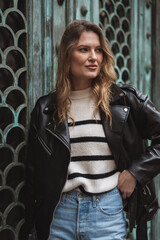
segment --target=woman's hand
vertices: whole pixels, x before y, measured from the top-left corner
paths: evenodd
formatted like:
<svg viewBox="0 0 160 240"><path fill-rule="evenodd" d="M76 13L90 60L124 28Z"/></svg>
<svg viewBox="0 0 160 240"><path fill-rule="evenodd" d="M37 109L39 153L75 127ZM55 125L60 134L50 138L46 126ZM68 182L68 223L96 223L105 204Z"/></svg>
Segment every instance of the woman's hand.
<svg viewBox="0 0 160 240"><path fill-rule="evenodd" d="M127 170L125 170L121 173L120 174L118 179L118 183L117 188L121 191L123 199L129 198L133 192L135 188L136 184L136 180L134 176Z"/></svg>

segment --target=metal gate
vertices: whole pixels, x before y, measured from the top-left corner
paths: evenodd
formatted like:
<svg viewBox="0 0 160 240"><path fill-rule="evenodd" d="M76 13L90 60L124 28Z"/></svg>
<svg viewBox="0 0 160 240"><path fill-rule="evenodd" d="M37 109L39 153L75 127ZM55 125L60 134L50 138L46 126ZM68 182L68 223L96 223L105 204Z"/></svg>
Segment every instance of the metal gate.
<svg viewBox="0 0 160 240"><path fill-rule="evenodd" d="M158 74L152 74L154 69L153 62L158 66L157 60L153 60L153 53L156 53L155 47L152 47L157 38L154 23L154 18L158 25L158 18L154 17L153 10L158 14L157 5L160 9L160 4L155 0L153 4L151 0L46 0L0 0L0 240L24 240L24 183L25 145L29 116L37 98L42 95L50 91L54 85L56 66L56 53L62 33L68 23L74 19L85 19L96 23L102 28L109 44L115 57L118 82L132 83L153 98L157 104L157 98L153 93L160 91L154 86L159 86L158 79ZM160 238L160 233L157 229L157 225L160 220L159 214L152 224L148 224L148 234L151 240L156 240ZM151 76L155 76L156 82L151 81ZM159 178L156 179L157 189L159 184ZM129 239L135 239L134 232Z"/></svg>
<svg viewBox="0 0 160 240"><path fill-rule="evenodd" d="M24 180L25 144L27 121L27 32L26 9L26 1L14 0L10 1L2 0L0 2L0 239L4 240L23 239L24 231Z"/></svg>

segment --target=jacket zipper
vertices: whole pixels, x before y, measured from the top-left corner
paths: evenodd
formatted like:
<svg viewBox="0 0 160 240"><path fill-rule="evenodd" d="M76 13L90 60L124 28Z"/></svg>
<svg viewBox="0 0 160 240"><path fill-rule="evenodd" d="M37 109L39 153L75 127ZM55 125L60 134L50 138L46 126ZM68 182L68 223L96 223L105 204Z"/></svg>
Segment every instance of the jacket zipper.
<svg viewBox="0 0 160 240"><path fill-rule="evenodd" d="M150 195L151 197L151 192L148 186L146 184L143 189L143 193L145 196L146 194L147 196L147 191L149 196Z"/></svg>
<svg viewBox="0 0 160 240"><path fill-rule="evenodd" d="M50 129L46 128L47 132L48 131L57 138L66 146L69 151L70 154L70 149L68 145L65 143L63 139L51 131Z"/></svg>
<svg viewBox="0 0 160 240"><path fill-rule="evenodd" d="M47 152L50 156L52 152L51 152L44 142L42 138L38 136L38 139L41 144L46 152Z"/></svg>
<svg viewBox="0 0 160 240"><path fill-rule="evenodd" d="M46 130L56 137L58 139L66 146L68 150L70 155L71 155L70 149L67 144L63 141L63 139L51 131L50 129L46 128ZM55 212L56 209L60 202L61 196L62 198L62 189L60 195L60 196L58 201L54 209L52 216L52 220L53 220ZM66 175L66 179L64 184L63 186L63 188L68 178L68 172ZM52 222L53 221L51 221L49 229L50 230Z"/></svg>

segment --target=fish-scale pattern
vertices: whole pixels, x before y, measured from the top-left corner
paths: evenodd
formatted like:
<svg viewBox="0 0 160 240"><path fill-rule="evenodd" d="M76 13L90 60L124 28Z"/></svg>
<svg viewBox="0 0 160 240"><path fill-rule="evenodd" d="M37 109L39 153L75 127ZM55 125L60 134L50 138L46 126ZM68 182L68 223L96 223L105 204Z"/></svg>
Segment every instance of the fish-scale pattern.
<svg viewBox="0 0 160 240"><path fill-rule="evenodd" d="M25 152L25 142L27 111L26 109L27 105L27 99L26 92L27 84L26 73L27 69L26 46L26 36L27 30L26 23L26 0L1 0L0 3L0 240L20 240L24 239L24 174Z"/></svg>
<svg viewBox="0 0 160 240"><path fill-rule="evenodd" d="M127 83L130 81L131 63L130 51L131 49L131 28L130 30L131 22L131 5L130 0L100 0L99 2L100 10L99 14L100 20L100 26L103 30L105 34L107 40L111 49L113 54L114 54L116 67L115 67L118 77L118 82L123 82Z"/></svg>

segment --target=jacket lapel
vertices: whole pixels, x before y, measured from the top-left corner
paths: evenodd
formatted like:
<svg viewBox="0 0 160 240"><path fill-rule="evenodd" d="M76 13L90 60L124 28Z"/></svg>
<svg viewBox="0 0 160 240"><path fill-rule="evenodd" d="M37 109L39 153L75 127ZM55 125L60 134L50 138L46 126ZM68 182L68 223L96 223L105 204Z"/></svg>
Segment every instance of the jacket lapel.
<svg viewBox="0 0 160 240"><path fill-rule="evenodd" d="M68 124L68 120L67 117L64 123L57 124L55 128L55 123L57 123L59 122L58 111L57 113L56 102L56 94L54 93L52 93L52 99L49 103L48 106L47 104L44 110L44 113L49 114L50 114L50 120L47 125L46 130L47 130L61 141L69 150L70 152L70 140ZM54 115L54 119L53 117Z"/></svg>
<svg viewBox="0 0 160 240"><path fill-rule="evenodd" d="M105 114L100 108L100 113L102 121L102 122L109 146L116 162L117 164L120 156L122 140L124 128L125 123L129 114L130 108L130 107L123 105L119 105L118 103L121 98L124 97L124 93L123 92L117 85L113 85L112 91L113 93L113 97L111 102L110 109L112 117L112 124L110 127L109 119L106 119Z"/></svg>

